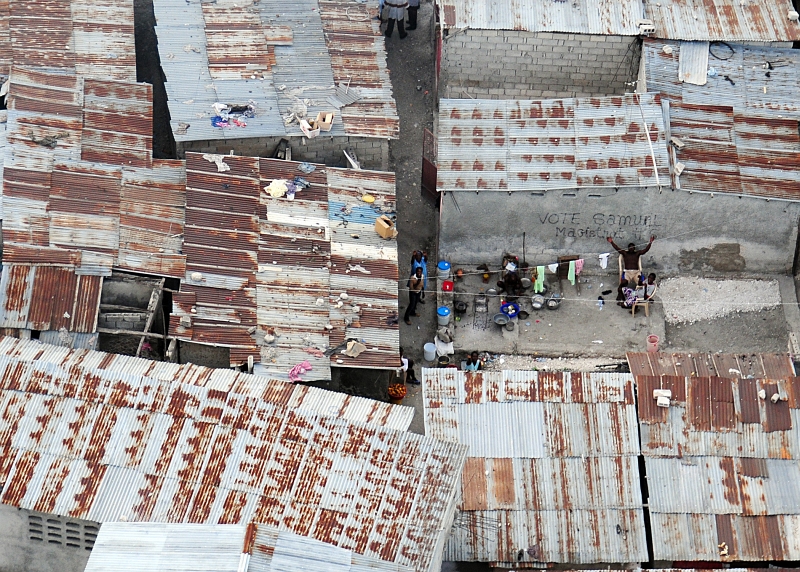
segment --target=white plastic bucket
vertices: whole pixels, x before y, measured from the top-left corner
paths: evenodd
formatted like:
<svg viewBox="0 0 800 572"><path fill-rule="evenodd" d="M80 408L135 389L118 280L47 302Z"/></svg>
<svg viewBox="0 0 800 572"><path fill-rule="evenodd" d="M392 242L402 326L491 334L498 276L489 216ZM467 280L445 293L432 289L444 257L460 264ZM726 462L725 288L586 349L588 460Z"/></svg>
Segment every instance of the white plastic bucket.
<svg viewBox="0 0 800 572"><path fill-rule="evenodd" d="M424 346L424 359L429 362L434 361L436 357L436 347L434 343L426 343Z"/></svg>

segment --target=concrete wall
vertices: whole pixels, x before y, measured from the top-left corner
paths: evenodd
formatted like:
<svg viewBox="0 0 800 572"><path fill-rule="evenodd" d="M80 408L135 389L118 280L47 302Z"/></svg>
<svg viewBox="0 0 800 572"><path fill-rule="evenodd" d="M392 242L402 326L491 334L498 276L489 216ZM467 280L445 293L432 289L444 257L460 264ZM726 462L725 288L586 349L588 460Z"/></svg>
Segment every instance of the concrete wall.
<svg viewBox="0 0 800 572"><path fill-rule="evenodd" d="M458 266L470 266L485 263L498 266L503 252L509 251L522 257L522 234L526 231L526 256L529 264L555 263L559 255L576 254L587 257L586 272L601 273L597 255L612 250L605 240L610 235L624 248L629 242L645 243L651 234L659 238L642 262L646 269L661 273L710 274L727 273L756 274L767 273L782 274L791 272L795 250L800 204L721 194L694 193L654 189L588 189L540 193L514 192L455 193L460 213L449 195L442 199L439 251L441 256ZM617 259L614 253L609 260L610 273L617 268Z"/></svg>
<svg viewBox="0 0 800 572"><path fill-rule="evenodd" d="M524 99L570 97L620 94L634 90L625 84L634 80L638 74L640 46L638 38L632 37L493 30L467 30L463 32L452 33L444 41L440 82L440 97L453 98Z"/></svg>
<svg viewBox="0 0 800 572"><path fill-rule="evenodd" d="M81 572L85 569L99 524L70 518L62 518L17 508L8 505L0 504L0 572ZM34 517L32 526L30 517Z"/></svg>
<svg viewBox="0 0 800 572"><path fill-rule="evenodd" d="M292 150L292 160L314 162L336 167L350 167L342 151L350 146L354 149L361 164L362 168L387 171L389 167L389 144L387 139L355 137L330 137L322 135L313 139L302 137L287 138L290 142ZM179 144L178 154L182 159L187 151L227 154L233 149L236 155L245 156L271 157L281 138L275 137L245 139L187 142Z"/></svg>

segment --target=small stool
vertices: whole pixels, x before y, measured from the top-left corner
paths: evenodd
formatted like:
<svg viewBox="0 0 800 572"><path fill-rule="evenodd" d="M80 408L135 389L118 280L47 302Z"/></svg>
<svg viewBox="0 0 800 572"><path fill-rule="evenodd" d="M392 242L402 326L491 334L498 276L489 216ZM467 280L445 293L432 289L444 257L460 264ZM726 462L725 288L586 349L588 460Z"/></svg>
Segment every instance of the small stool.
<svg viewBox="0 0 800 572"><path fill-rule="evenodd" d="M635 315L635 311L638 306L644 306L645 316L649 318L649 306L653 298L645 300L646 299L637 299L634 303L632 307L632 316Z"/></svg>

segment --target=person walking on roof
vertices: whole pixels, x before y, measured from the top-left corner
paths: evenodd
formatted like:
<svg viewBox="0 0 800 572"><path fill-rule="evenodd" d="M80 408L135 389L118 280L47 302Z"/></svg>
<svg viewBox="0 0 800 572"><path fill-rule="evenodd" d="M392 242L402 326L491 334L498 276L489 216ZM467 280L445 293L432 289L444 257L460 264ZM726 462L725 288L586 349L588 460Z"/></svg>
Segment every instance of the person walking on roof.
<svg viewBox="0 0 800 572"><path fill-rule="evenodd" d="M385 34L387 38L392 36L396 21L400 38L400 39L404 39L407 35L404 27L404 23L406 14L406 10L408 6L408 0L385 0L385 4L388 8L388 17Z"/></svg>

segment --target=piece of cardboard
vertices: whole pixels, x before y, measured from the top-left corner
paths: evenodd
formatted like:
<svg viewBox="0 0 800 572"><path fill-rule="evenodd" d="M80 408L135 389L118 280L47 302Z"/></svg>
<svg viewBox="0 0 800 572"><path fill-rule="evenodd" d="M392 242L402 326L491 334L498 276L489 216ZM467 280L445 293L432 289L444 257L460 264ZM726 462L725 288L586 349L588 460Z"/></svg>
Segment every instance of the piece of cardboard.
<svg viewBox="0 0 800 572"><path fill-rule="evenodd" d="M382 238L389 239L396 237L398 233L392 220L387 215L383 215L375 220L375 230Z"/></svg>
<svg viewBox="0 0 800 572"><path fill-rule="evenodd" d="M331 131L332 125L334 119L335 113L333 112L319 112L316 118L315 122L315 126L321 130L327 132Z"/></svg>
<svg viewBox="0 0 800 572"><path fill-rule="evenodd" d="M300 127L305 136L309 138L314 138L318 136L320 132L319 128L311 124L305 120L300 120Z"/></svg>

